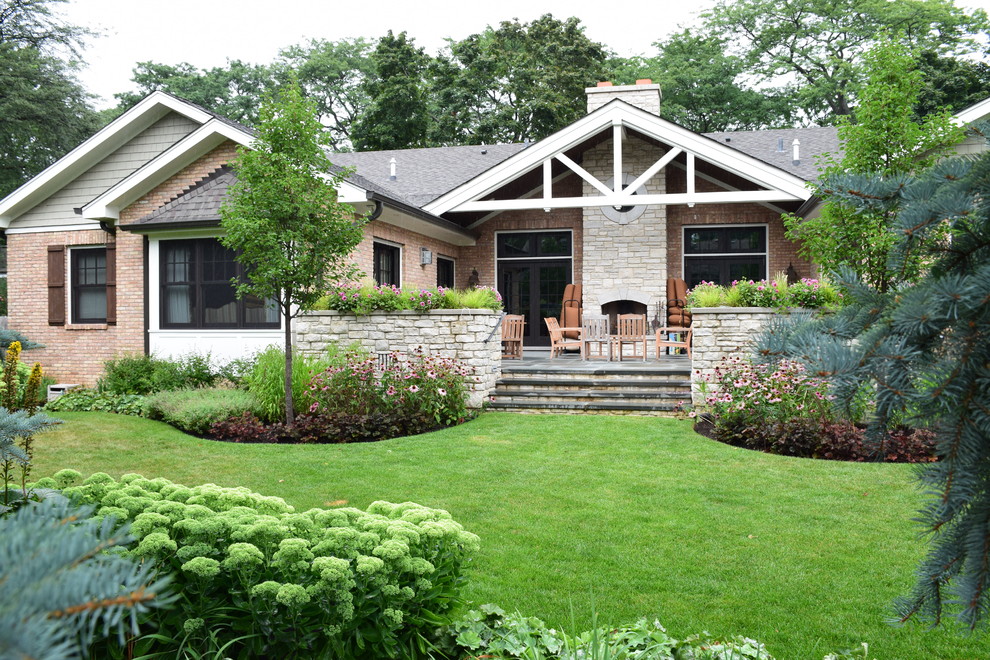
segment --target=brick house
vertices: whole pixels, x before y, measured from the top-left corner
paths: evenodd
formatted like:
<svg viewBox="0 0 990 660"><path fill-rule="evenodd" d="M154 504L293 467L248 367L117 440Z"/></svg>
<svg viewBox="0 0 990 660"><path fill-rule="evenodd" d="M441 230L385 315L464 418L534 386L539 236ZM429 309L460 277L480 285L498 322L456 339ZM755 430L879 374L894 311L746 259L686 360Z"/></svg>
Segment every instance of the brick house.
<svg viewBox="0 0 990 660"><path fill-rule="evenodd" d="M376 281L418 286L486 284L501 290L509 311L528 315L528 345L546 342L541 316L557 315L566 283L583 283L585 310L659 312L667 277L682 277L690 282L766 277L792 266L803 277L815 271L784 237L781 212L814 212L806 181L816 175L814 155L839 149L834 128L814 128L700 135L663 119L658 85L589 88L589 114L537 143L335 154L333 163L356 170L339 189L340 199L373 217L353 257L356 264ZM227 166L239 146L251 144L251 130L165 93L154 93L0 202L0 225L8 238L10 327L47 346L36 355L54 377L64 381L94 383L105 360L123 353L177 354L208 351L219 360L239 355L282 339L278 316L263 300L236 299L229 283L240 267L218 242L219 206L234 175Z"/></svg>

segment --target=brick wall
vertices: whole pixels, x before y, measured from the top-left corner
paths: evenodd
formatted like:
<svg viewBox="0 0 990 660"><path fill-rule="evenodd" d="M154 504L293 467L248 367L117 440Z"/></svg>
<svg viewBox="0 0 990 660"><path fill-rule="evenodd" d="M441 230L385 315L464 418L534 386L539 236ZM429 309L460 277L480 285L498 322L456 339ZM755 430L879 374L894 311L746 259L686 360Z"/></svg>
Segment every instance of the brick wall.
<svg viewBox="0 0 990 660"><path fill-rule="evenodd" d="M103 361L125 353L144 353L143 237L118 231L115 238L100 230L14 234L8 236L9 262L8 284L10 305L9 324L32 340L44 344L45 348L29 351L22 356L25 362L40 361L46 374L60 382L93 385L103 372ZM53 326L48 325L47 250L49 245L103 245L116 243L117 277L117 325L94 324ZM65 259L66 275L66 297L69 293L68 271L71 261L67 254Z"/></svg>
<svg viewBox="0 0 990 660"><path fill-rule="evenodd" d="M138 200L121 211L120 218L121 223L125 224L139 220L191 188L210 174L231 161L236 155L236 143L227 141L167 179Z"/></svg>
<svg viewBox="0 0 990 660"><path fill-rule="evenodd" d="M427 288L437 286L437 257L442 256L455 260L455 277L457 286L465 286L470 272L465 273L465 267L460 255L461 248L430 237L383 222L375 219L365 227L363 239L352 254L352 260L369 280L373 278L373 245L376 239L400 245L402 249L401 264L401 285ZM433 253L433 260L431 264L421 266L420 247L425 247Z"/></svg>

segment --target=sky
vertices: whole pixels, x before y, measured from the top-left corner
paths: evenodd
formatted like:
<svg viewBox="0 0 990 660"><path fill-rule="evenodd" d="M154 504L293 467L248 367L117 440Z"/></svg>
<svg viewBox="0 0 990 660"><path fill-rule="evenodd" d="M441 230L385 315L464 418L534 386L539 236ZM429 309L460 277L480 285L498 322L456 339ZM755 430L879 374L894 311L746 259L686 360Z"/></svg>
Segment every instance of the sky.
<svg viewBox="0 0 990 660"><path fill-rule="evenodd" d="M229 58L252 63L269 63L281 48L318 38L333 40L358 37L378 38L390 29L397 33L405 31L433 55L443 47L448 36L457 40L513 17L527 23L548 12L561 19L577 15L590 39L603 43L622 56L655 54L654 42L696 21L698 14L714 4L714 0L654 0L617 3L612 0L503 0L474 2L462 0L236 0L232 2L204 2L200 0L69 0L60 11L69 22L103 32L103 36L91 39L82 56L88 65L78 73L84 87L96 96L96 108L115 106L114 93L134 89L130 80L135 63L143 61L171 64L187 62L203 69L224 65ZM990 0L956 0L959 7L990 9Z"/></svg>

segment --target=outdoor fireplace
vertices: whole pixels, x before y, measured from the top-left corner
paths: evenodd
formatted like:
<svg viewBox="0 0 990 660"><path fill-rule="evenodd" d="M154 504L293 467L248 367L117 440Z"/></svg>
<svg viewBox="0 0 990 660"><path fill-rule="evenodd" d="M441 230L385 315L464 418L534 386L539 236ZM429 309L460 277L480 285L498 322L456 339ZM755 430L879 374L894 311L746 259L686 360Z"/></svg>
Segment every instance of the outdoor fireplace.
<svg viewBox="0 0 990 660"><path fill-rule="evenodd" d="M608 316L614 333L617 323L617 317L621 314L641 314L646 315L649 324L652 320L649 315L650 311L649 306L652 297L649 293L636 289L623 287L603 291L599 296L599 302L601 313Z"/></svg>
<svg viewBox="0 0 990 660"><path fill-rule="evenodd" d="M633 300L616 300L601 305L601 313L609 316L610 327L614 335L617 325L617 317L621 314L640 314L644 315L648 314L648 309L646 304Z"/></svg>

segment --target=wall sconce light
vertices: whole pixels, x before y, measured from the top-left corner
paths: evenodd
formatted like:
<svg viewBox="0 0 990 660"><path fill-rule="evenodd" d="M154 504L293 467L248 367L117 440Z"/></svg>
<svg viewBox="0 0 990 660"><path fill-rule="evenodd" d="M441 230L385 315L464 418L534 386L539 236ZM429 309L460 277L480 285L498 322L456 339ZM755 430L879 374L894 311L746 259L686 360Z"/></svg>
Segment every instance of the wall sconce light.
<svg viewBox="0 0 990 660"><path fill-rule="evenodd" d="M420 250L421 260L421 265L427 265L432 264L433 260L433 253L428 249L422 246Z"/></svg>

